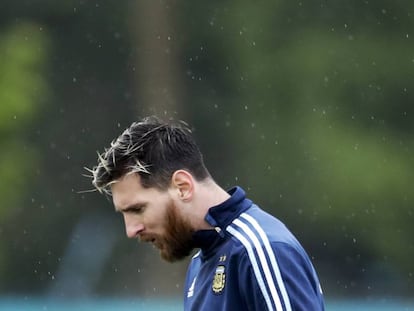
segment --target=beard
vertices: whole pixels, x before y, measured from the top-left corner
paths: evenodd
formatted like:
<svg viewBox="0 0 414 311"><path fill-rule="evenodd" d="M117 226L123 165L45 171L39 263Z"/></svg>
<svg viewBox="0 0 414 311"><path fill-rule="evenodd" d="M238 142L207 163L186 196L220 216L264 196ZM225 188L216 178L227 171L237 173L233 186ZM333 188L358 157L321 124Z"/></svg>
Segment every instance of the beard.
<svg viewBox="0 0 414 311"><path fill-rule="evenodd" d="M189 223L184 220L177 212L176 207L172 201L167 208L165 234L157 240L156 245L159 248L161 257L168 262L173 262L181 260L190 255L195 246L193 239L193 235L194 231L191 227Z"/></svg>

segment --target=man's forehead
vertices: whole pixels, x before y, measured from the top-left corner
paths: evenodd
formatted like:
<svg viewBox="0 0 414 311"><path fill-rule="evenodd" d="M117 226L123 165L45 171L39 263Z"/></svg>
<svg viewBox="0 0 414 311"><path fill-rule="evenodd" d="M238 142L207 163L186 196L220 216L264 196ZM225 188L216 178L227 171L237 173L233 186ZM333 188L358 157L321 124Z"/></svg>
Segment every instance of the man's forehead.
<svg viewBox="0 0 414 311"><path fill-rule="evenodd" d="M140 182L138 174L129 174L122 177L118 179L113 181L110 185L112 195L112 199L116 209L120 208L126 204L130 204L129 202L134 199L137 193L140 192L141 188Z"/></svg>

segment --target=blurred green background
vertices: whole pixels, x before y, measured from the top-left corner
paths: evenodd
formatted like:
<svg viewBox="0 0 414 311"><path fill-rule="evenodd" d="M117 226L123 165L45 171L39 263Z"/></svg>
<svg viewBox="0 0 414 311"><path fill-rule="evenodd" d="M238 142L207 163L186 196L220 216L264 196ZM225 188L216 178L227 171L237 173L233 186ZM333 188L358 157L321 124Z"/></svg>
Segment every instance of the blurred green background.
<svg viewBox="0 0 414 311"><path fill-rule="evenodd" d="M187 262L172 265L162 262L151 248L126 239L121 218L114 213L110 200L96 193L83 193L93 188L83 168L95 166L97 155L133 121L149 114L186 121L192 125L210 171L225 189L237 184L245 188L250 198L286 223L297 236L313 259L327 299L373 299L380 298L413 299L414 285L414 206L413 184L414 180L414 2L406 0L388 1L170 1L103 1L1 0L0 7L0 296L28 295L54 297L181 297Z"/></svg>

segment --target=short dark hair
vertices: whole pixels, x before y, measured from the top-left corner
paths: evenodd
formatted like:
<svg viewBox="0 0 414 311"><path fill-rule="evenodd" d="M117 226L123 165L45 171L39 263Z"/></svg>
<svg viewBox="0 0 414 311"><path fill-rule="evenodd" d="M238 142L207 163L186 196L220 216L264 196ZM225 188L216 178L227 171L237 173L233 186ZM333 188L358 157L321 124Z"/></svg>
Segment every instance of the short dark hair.
<svg viewBox="0 0 414 311"><path fill-rule="evenodd" d="M98 165L91 170L93 177L93 184L97 190L110 194L110 185L118 179L129 173L139 173L142 186L146 188L155 187L161 190L166 190L170 185L172 176L175 171L181 169L186 170L192 174L196 180L200 181L210 177L210 175L204 164L203 157L187 124L183 122L163 122L158 118L153 116L144 118L139 122L135 122L128 128L115 140L111 144L110 148L98 156Z"/></svg>

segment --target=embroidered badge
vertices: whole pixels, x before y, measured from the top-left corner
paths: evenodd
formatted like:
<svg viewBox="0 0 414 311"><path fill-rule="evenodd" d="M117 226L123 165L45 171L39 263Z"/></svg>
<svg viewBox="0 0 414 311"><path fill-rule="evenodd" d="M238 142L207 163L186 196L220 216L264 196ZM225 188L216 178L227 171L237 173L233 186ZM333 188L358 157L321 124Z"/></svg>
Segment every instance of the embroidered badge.
<svg viewBox="0 0 414 311"><path fill-rule="evenodd" d="M225 266L221 265L218 265L216 269L213 281L212 288L215 294L220 294L224 288L225 284L225 277L226 279L225 270Z"/></svg>

